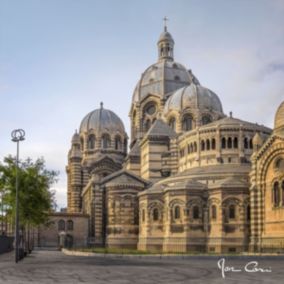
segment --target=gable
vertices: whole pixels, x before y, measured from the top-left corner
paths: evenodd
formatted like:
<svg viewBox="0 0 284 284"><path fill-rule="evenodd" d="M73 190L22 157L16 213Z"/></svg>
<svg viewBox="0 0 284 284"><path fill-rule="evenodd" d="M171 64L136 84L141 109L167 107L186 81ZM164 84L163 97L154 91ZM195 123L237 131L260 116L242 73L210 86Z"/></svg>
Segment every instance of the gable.
<svg viewBox="0 0 284 284"><path fill-rule="evenodd" d="M126 184L138 186L142 187L146 187L149 183L145 180L126 170L120 170L104 178L101 182L101 184L105 184L106 186L113 185L126 185Z"/></svg>

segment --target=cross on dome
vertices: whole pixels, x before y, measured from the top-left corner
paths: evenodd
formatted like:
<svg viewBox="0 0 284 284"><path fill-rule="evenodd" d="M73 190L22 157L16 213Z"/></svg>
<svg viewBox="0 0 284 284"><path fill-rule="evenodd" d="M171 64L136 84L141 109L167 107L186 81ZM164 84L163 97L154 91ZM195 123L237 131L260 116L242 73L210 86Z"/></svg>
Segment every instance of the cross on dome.
<svg viewBox="0 0 284 284"><path fill-rule="evenodd" d="M164 24L164 30L166 33L167 29L167 21L169 21L169 20L166 16L163 18Z"/></svg>

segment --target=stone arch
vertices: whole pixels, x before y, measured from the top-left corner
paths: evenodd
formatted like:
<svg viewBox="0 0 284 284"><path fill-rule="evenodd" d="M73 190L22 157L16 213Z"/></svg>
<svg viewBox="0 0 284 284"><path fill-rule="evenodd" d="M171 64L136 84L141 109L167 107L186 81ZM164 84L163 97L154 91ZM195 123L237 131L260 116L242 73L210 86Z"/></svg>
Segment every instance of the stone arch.
<svg viewBox="0 0 284 284"><path fill-rule="evenodd" d="M260 165L259 168L259 177L258 184L265 184L266 180L266 177L268 169L272 162L278 157L280 157L284 155L284 142L281 142L276 145L269 148L267 150L261 159Z"/></svg>
<svg viewBox="0 0 284 284"><path fill-rule="evenodd" d="M160 201L152 201L148 206L148 214L149 220L154 221L154 216L155 218L157 213L156 209L157 211L158 209L158 216L159 216L158 220L155 220L156 221L162 221L163 217L163 203Z"/></svg>
<svg viewBox="0 0 284 284"><path fill-rule="evenodd" d="M221 149L226 149L227 148L227 144L226 139L225 137L222 137L221 142Z"/></svg>
<svg viewBox="0 0 284 284"><path fill-rule="evenodd" d="M215 150L216 148L216 139L214 138L211 139L212 150Z"/></svg>
<svg viewBox="0 0 284 284"><path fill-rule="evenodd" d="M208 139L206 139L206 150L210 150L211 146L210 148L210 140Z"/></svg>
<svg viewBox="0 0 284 284"><path fill-rule="evenodd" d="M195 208L196 207L200 208L198 209L199 215L198 219L202 219L203 215L203 209L205 205L204 201L200 198L197 197L187 202L186 206L187 214L188 215L189 215L192 220L194 216L193 216Z"/></svg>
<svg viewBox="0 0 284 284"><path fill-rule="evenodd" d="M230 149L234 146L233 145L232 139L230 136L227 140L227 148Z"/></svg>
<svg viewBox="0 0 284 284"><path fill-rule="evenodd" d="M111 146L111 139L109 134L107 133L103 133L101 137L101 147L104 149L110 148Z"/></svg>
<svg viewBox="0 0 284 284"><path fill-rule="evenodd" d="M228 197L222 201L222 213L225 219L225 222L229 222L229 220L239 220L242 212L241 212L243 208L242 209L241 202L238 198L234 197ZM234 213L233 213L232 209L234 205ZM232 216L232 212L233 214L235 216Z"/></svg>
<svg viewBox="0 0 284 284"><path fill-rule="evenodd" d="M187 112L184 114L183 115L181 120L182 130L185 131L189 131L193 129L193 125L194 121L193 116L191 113Z"/></svg>
<svg viewBox="0 0 284 284"><path fill-rule="evenodd" d="M121 136L118 134L116 134L115 137L114 142L116 151L117 150L123 150L123 144Z"/></svg>
<svg viewBox="0 0 284 284"><path fill-rule="evenodd" d="M238 137L234 137L233 143L234 149L237 149L238 147Z"/></svg>
<svg viewBox="0 0 284 284"><path fill-rule="evenodd" d="M90 134L88 137L88 143L87 141L88 149L94 149L96 145L95 144L96 138L94 134Z"/></svg>
<svg viewBox="0 0 284 284"><path fill-rule="evenodd" d="M203 139L201 142L201 151L205 151L206 147L205 146L205 142Z"/></svg>

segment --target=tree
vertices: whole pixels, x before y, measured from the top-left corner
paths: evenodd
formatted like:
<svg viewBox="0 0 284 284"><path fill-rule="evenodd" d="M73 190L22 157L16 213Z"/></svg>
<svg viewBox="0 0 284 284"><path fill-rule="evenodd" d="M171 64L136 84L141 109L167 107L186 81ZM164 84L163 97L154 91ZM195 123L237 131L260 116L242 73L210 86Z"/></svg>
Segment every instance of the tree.
<svg viewBox="0 0 284 284"><path fill-rule="evenodd" d="M57 181L56 179L58 172L46 169L45 162L43 158L38 159L34 162L29 158L19 163L18 173L19 179L19 213L20 223L23 228L27 225L37 226L48 222L48 214L52 209L55 203L55 199L54 192L50 189L51 185ZM11 218L14 219L15 213L15 203L16 191L15 187L16 183L16 162L14 158L9 156L4 159L4 163L0 163L0 190L5 191L5 193L3 201L6 206L7 210L6 214Z"/></svg>

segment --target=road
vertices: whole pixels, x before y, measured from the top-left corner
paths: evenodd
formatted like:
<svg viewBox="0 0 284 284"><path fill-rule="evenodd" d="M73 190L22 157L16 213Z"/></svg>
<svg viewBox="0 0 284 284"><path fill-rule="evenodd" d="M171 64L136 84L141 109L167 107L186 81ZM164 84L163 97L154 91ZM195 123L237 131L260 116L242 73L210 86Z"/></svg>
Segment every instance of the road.
<svg viewBox="0 0 284 284"><path fill-rule="evenodd" d="M242 270L238 272L225 272L225 278L222 278L221 270L216 263L223 257L209 256L175 257L162 258L156 257L111 257L98 256L94 257L68 256L58 251L33 251L33 253L17 264L14 263L14 255L11 253L0 255L0 283L14 283L18 284L27 283L93 283L97 284L104 283L126 284L171 283L219 283L283 283L284 275L284 256L266 257L225 257L225 262L224 266L228 269ZM246 264L251 261L258 261L258 268L272 270L272 272L246 272L245 269ZM247 267L250 271L255 264L253 263Z"/></svg>

